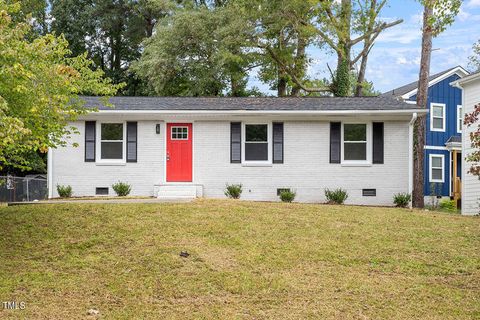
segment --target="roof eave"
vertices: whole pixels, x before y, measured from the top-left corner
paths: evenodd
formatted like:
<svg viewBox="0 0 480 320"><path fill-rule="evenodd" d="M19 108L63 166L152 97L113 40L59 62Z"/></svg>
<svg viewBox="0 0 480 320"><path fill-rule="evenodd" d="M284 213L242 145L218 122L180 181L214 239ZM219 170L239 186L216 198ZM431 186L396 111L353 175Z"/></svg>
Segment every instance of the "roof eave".
<svg viewBox="0 0 480 320"><path fill-rule="evenodd" d="M471 82L473 82L480 79L480 72L476 72L478 73L475 73L465 77L466 78L459 79L450 83L450 85L456 87L460 89L463 89L465 85Z"/></svg>
<svg viewBox="0 0 480 320"><path fill-rule="evenodd" d="M429 111L425 109L414 108L410 109L377 110L113 110L100 110L93 112L105 115L112 114L112 115L129 114L156 114L160 115L187 114L191 115L195 114L208 115L277 115L334 115L357 114L365 115L372 114L384 114L388 115L397 114L411 114L416 113L423 114Z"/></svg>
<svg viewBox="0 0 480 320"><path fill-rule="evenodd" d="M442 75L429 81L428 87L430 87L443 80L448 78L449 77L454 74L456 74L463 78L463 77L467 77L470 73L462 67L461 66L457 66L457 67ZM402 99L408 99L414 95L418 92L418 87L406 93L402 95L401 94Z"/></svg>

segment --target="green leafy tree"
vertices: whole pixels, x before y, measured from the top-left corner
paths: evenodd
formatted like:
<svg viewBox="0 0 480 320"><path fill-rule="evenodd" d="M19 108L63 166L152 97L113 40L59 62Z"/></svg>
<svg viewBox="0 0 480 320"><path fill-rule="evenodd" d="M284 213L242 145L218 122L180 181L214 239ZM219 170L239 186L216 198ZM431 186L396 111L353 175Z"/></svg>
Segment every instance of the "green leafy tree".
<svg viewBox="0 0 480 320"><path fill-rule="evenodd" d="M290 84L292 95L297 95L299 90L311 93L331 92L337 96L362 95L362 87L365 83L365 72L369 54L378 35L385 30L402 22L398 20L388 23L380 20L379 15L387 1L368 0L360 1L344 0L340 1L328 0L324 1L312 0L291 0L282 2L257 0L247 2L244 6L249 9L249 18L252 22L255 40L259 48L263 49L266 62L263 66L262 80L270 80L277 74L278 96L288 95L286 88ZM326 46L337 54L337 69L332 75L332 79L329 86L311 87L312 82L306 76L306 68L310 62L305 50L307 46L312 44L321 47ZM361 63L356 80L352 82L351 72L357 63ZM363 44L363 47L358 54L353 54L353 48ZM357 85L352 91L352 83ZM274 63L268 63L270 59Z"/></svg>
<svg viewBox="0 0 480 320"><path fill-rule="evenodd" d="M40 35L48 33L49 29L49 24L47 10L49 4L49 0L5 0L5 3L10 5L14 4L18 5L18 10L10 13L12 21L15 23L24 21L28 19L28 20L32 27L29 32L30 37L34 37Z"/></svg>
<svg viewBox="0 0 480 320"><path fill-rule="evenodd" d="M93 60L92 68L100 68L116 83L124 82L127 84L122 93L126 95L143 95L148 93L144 84L133 73L128 70L131 62L137 60L141 54L141 43L145 37L150 37L153 33L154 26L159 19L169 14L176 6L175 2L168 0L52 0L50 13L53 19L51 30L57 34L63 34L69 43L73 56L87 52L89 58Z"/></svg>
<svg viewBox="0 0 480 320"><path fill-rule="evenodd" d="M51 147L66 145L65 137L75 132L75 128L69 127L67 123L90 111L83 106L82 100L78 98L78 94L84 93L105 96L114 94L120 86L111 84L110 80L106 78L101 70L92 71L90 62L85 54L77 57L71 57L67 41L62 37L56 37L50 34L38 37L33 40L27 39L32 27L27 23L17 23L12 21L11 13L17 13L21 6L17 3L9 6L4 0L0 0L0 168L8 166L24 169L31 167L29 154L39 151L45 153Z"/></svg>
<svg viewBox="0 0 480 320"><path fill-rule="evenodd" d="M473 54L469 57L469 68L473 71L475 72L480 71L480 40L479 39L472 47Z"/></svg>
<svg viewBox="0 0 480 320"><path fill-rule="evenodd" d="M304 84L308 81L306 74L307 67L310 62L305 49L315 41L315 35L310 25L304 23L304 21L311 21L318 12L312 1L295 0L283 1L253 0L255 1L241 1L235 2L236 12L244 12L245 18L248 22L249 46L259 53L260 75L261 80L270 84L271 88L276 90L279 97L290 95L295 96L300 95L300 91L319 92L327 91L330 89L325 87L320 90L312 90Z"/></svg>
<svg viewBox="0 0 480 320"><path fill-rule="evenodd" d="M340 1L330 0L321 1L322 11L315 23L319 26L315 29L318 35L337 55L337 68L333 78L333 85L332 90L334 95L339 96L347 96L352 94L352 83L350 73L356 63L360 62L360 67L357 75L355 93L357 96L362 95L362 86L365 82L365 73L369 54L377 37L385 30L403 22L401 19L390 22L381 21L379 18L381 11L385 6L388 1L366 0L362 1L342 0ZM360 53L353 54L353 48L363 43Z"/></svg>
<svg viewBox="0 0 480 320"><path fill-rule="evenodd" d="M255 53L247 53L244 48L246 35L242 32L245 28L245 23L237 13L232 11L230 7L200 5L194 7L178 9L175 14L160 21L156 28L153 36L145 41L145 49L140 60L133 65L133 70L150 84L158 95L203 96L217 96L222 95L243 96L253 94L246 87L248 70L254 67Z"/></svg>

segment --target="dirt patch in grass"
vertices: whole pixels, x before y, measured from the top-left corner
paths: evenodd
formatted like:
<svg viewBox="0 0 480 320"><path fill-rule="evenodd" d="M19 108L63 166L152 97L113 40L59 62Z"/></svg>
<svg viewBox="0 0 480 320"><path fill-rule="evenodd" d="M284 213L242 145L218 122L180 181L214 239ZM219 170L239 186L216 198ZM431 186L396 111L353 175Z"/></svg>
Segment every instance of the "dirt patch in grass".
<svg viewBox="0 0 480 320"><path fill-rule="evenodd" d="M0 207L0 301L25 301L25 310L0 310L0 319L43 318L48 319L86 318L88 310L94 308L100 310L100 317L120 319L144 318L189 319L233 318L249 319L480 319L480 218L402 209L231 201L200 200L191 203L139 204L58 204L46 206ZM188 251L189 257L180 257L181 251Z"/></svg>

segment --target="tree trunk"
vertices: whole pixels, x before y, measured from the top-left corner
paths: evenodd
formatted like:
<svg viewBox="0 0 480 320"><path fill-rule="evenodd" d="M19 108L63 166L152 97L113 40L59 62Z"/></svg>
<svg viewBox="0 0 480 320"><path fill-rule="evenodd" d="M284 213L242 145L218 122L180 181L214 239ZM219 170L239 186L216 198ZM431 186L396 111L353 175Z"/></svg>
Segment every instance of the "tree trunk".
<svg viewBox="0 0 480 320"><path fill-rule="evenodd" d="M296 55L295 58L295 64L294 68L295 76L299 79L303 79L305 74L305 72L306 52L305 54L307 44L303 36L299 35L298 35ZM301 90L300 86L296 85L294 85L291 92L291 96L298 96Z"/></svg>
<svg viewBox="0 0 480 320"><path fill-rule="evenodd" d="M368 53L364 55L363 55L361 59L361 63L357 79L356 89L355 92L355 96L359 97L363 96L363 89L365 78L366 69L368 58Z"/></svg>
<svg viewBox="0 0 480 320"><path fill-rule="evenodd" d="M278 97L285 97L287 94L287 79L284 73L279 73L277 87L277 93Z"/></svg>
<svg viewBox="0 0 480 320"><path fill-rule="evenodd" d="M351 0L341 0L341 10L340 17L341 29L340 33L341 37L338 44L337 57L337 66L335 84L336 82L334 96L347 96L350 94L350 90L351 82L350 84L351 54L351 48L350 44L351 40L350 36L351 34L351 27L352 5Z"/></svg>
<svg viewBox="0 0 480 320"><path fill-rule="evenodd" d="M145 29L146 37L149 38L153 35L153 31L155 24L153 18L149 16L150 17L145 18L145 24L146 22Z"/></svg>
<svg viewBox="0 0 480 320"><path fill-rule="evenodd" d="M430 64L432 45L433 32L429 22L433 14L432 6L426 4L424 6L422 40L421 62L420 67L417 97L417 105L423 108L427 108L428 90L428 81L430 69ZM415 124L415 148L414 167L413 194L412 198L413 206L421 209L424 205L424 152L425 138L426 116L419 116Z"/></svg>

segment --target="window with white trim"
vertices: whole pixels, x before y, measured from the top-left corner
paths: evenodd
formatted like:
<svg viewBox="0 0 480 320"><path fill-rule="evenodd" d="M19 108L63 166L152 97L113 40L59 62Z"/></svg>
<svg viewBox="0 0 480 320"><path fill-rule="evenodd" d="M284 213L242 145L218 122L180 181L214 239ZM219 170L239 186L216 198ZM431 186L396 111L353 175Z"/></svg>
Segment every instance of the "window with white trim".
<svg viewBox="0 0 480 320"><path fill-rule="evenodd" d="M365 123L343 123L342 142L342 150L343 148L342 157L343 163L365 162L369 161L369 151L370 145L369 136L370 138L369 129L369 125Z"/></svg>
<svg viewBox="0 0 480 320"><path fill-rule="evenodd" d="M124 160L124 123L100 123L100 160Z"/></svg>
<svg viewBox="0 0 480 320"><path fill-rule="evenodd" d="M445 159L444 155L434 154L430 154L429 157L429 165L430 169L429 176L429 181L432 182L443 183L444 181L444 159Z"/></svg>
<svg viewBox="0 0 480 320"><path fill-rule="evenodd" d="M244 124L243 155L243 160L246 162L267 162L271 161L270 153L271 147L271 143L270 124L260 123L262 124L248 124L248 123Z"/></svg>
<svg viewBox="0 0 480 320"><path fill-rule="evenodd" d="M462 105L457 105L457 133L462 133L463 121Z"/></svg>
<svg viewBox="0 0 480 320"><path fill-rule="evenodd" d="M445 104L435 103L431 103L430 110L430 130L433 131L437 131L444 132L445 130L445 120L446 116L445 114L446 110L446 106Z"/></svg>

